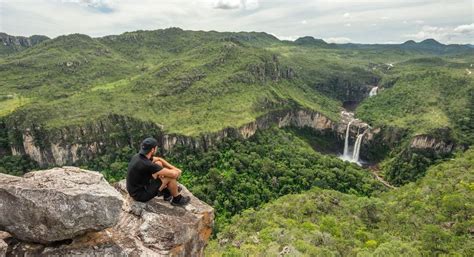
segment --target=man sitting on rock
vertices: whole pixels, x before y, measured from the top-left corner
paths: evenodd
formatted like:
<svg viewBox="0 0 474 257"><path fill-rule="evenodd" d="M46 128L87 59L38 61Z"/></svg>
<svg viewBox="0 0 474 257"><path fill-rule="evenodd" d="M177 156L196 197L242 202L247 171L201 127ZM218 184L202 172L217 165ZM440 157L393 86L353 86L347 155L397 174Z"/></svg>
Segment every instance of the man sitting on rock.
<svg viewBox="0 0 474 257"><path fill-rule="evenodd" d="M146 202L154 198L154 197L163 195L164 201L171 201L171 205L184 206L190 201L190 196L183 196L180 194L181 188L178 184L177 181L181 174L181 170L172 165L162 158L153 156L157 151L157 140L151 137L145 139L141 144L141 150L131 158L128 167L128 172L126 182L127 190L131 197L137 201Z"/></svg>

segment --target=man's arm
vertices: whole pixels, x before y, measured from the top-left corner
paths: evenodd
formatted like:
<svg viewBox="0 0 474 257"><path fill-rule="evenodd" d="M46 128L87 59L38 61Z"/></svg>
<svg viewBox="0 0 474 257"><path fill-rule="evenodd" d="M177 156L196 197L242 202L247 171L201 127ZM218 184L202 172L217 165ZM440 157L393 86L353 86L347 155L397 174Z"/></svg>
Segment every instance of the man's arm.
<svg viewBox="0 0 474 257"><path fill-rule="evenodd" d="M162 167L171 169L175 169L179 170L179 169L169 163L164 159L160 157L154 157L153 160L153 162L157 162L159 161L162 165Z"/></svg>
<svg viewBox="0 0 474 257"><path fill-rule="evenodd" d="M156 180L157 177L167 177L176 179L181 175L181 171L179 169L175 169L163 168L161 170L153 174L153 176Z"/></svg>

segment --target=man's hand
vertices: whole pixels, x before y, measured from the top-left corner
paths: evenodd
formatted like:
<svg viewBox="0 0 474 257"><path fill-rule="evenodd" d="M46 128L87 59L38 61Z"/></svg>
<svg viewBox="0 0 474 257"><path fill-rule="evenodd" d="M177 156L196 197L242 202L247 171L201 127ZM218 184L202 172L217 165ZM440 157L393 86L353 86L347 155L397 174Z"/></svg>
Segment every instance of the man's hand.
<svg viewBox="0 0 474 257"><path fill-rule="evenodd" d="M160 166L161 166L165 168L179 170L181 173L181 170L171 164L164 159L160 157L153 157L153 162L160 164Z"/></svg>
<svg viewBox="0 0 474 257"><path fill-rule="evenodd" d="M174 169L164 168L159 171L160 172L154 173L158 175L158 177L167 177L175 179L178 179L180 176L182 172L182 171L178 169Z"/></svg>

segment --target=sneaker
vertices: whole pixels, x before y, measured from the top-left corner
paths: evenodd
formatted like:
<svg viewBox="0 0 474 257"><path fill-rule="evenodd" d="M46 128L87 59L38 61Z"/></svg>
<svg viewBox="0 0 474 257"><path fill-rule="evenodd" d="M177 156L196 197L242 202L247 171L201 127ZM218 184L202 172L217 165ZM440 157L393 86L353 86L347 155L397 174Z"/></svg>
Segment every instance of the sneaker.
<svg viewBox="0 0 474 257"><path fill-rule="evenodd" d="M178 195L176 198L175 196L171 202L172 205L177 206L183 206L189 203L190 202L190 198L191 197L187 196Z"/></svg>
<svg viewBox="0 0 474 257"><path fill-rule="evenodd" d="M164 190L163 195L163 200L169 202L171 199L172 201L172 196L170 192L168 191L170 190ZM182 188L179 184L178 186L178 192L181 192L182 190Z"/></svg>

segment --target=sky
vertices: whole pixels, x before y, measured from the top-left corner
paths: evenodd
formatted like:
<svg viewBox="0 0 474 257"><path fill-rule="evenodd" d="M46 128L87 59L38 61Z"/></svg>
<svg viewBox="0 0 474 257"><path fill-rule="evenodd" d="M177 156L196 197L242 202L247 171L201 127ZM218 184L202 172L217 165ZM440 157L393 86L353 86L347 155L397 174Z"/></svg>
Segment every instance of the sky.
<svg viewBox="0 0 474 257"><path fill-rule="evenodd" d="M433 38L443 43L474 44L474 0L286 0L109 0L0 0L0 32L18 36L28 36L38 34L50 37L74 33L81 33L96 37L123 33L129 31L162 29L172 27L179 27L187 30L246 31L267 32L281 39L294 40L302 36L310 36L323 39L328 42L341 43L351 42L358 43L400 43L411 39L417 41L429 38Z"/></svg>

